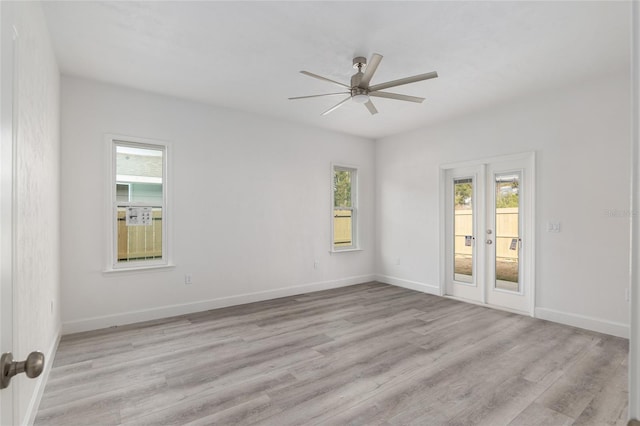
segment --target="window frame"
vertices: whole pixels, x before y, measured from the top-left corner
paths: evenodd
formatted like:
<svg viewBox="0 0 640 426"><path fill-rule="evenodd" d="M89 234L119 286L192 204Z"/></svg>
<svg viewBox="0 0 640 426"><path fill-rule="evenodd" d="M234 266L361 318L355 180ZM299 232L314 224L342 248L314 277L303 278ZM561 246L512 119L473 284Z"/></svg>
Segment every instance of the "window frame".
<svg viewBox="0 0 640 426"><path fill-rule="evenodd" d="M331 181L330 190L330 252L335 253L357 251L361 251L359 240L359 204L358 200L359 196L359 170L358 166L341 163L331 163L330 183ZM336 171L348 171L352 173L351 178L351 207L344 207L342 209L351 211L352 244L348 246L335 247L335 242L334 228L335 220L335 201L334 180Z"/></svg>
<svg viewBox="0 0 640 426"><path fill-rule="evenodd" d="M107 228L107 243L106 267L104 272L130 271L173 267L170 257L171 250L170 243L170 227L171 211L169 202L170 174L170 145L167 141L118 135L106 135L106 144L109 175L107 180L106 203L109 212L106 216L108 221ZM163 151L162 180L162 200L161 204L162 212L162 258L154 259L124 262L118 262L118 206L123 204L129 206L149 206L149 203L142 202L122 201L117 201L117 146Z"/></svg>

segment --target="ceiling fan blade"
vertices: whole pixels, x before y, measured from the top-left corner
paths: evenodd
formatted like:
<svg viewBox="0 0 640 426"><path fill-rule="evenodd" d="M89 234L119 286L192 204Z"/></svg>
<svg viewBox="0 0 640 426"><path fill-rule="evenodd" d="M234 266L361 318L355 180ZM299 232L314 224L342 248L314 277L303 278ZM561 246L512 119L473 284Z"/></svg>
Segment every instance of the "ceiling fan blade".
<svg viewBox="0 0 640 426"><path fill-rule="evenodd" d="M438 77L437 72L433 72L427 73L405 78L400 79L384 83L379 84L369 87L369 91L375 91L382 90L388 88L407 84L429 79Z"/></svg>
<svg viewBox="0 0 640 426"><path fill-rule="evenodd" d="M377 92L369 92L369 96L393 99L406 101L418 103L422 103L426 98L405 95L401 94L392 93L376 91Z"/></svg>
<svg viewBox="0 0 640 426"><path fill-rule="evenodd" d="M358 87L363 88L367 88L383 57L381 54L374 53L371 58L365 69L365 71L361 80Z"/></svg>
<svg viewBox="0 0 640 426"><path fill-rule="evenodd" d="M374 115L378 113L378 111L370 99L368 102L364 103L364 104L372 115Z"/></svg>
<svg viewBox="0 0 640 426"><path fill-rule="evenodd" d="M345 103L351 99L351 96L348 97L337 104L324 112L320 115L324 115L323 116L328 114L335 110Z"/></svg>
<svg viewBox="0 0 640 426"><path fill-rule="evenodd" d="M307 71L300 71L300 73L314 78L332 83L348 89L351 87L347 85L315 74L311 73Z"/></svg>
<svg viewBox="0 0 640 426"><path fill-rule="evenodd" d="M314 95L295 97L291 97L287 99L291 100L302 99L318 97L328 96L345 94L349 94L351 92L337 92L335 93L331 93Z"/></svg>

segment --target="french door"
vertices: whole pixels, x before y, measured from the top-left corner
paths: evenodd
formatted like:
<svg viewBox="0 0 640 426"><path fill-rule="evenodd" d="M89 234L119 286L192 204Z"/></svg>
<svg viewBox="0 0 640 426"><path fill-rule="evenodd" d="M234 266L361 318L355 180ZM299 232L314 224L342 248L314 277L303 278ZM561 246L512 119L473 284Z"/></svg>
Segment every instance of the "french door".
<svg viewBox="0 0 640 426"><path fill-rule="evenodd" d="M444 270L444 293L458 298L533 315L533 155L530 154L458 166L444 167L444 251L445 255Z"/></svg>

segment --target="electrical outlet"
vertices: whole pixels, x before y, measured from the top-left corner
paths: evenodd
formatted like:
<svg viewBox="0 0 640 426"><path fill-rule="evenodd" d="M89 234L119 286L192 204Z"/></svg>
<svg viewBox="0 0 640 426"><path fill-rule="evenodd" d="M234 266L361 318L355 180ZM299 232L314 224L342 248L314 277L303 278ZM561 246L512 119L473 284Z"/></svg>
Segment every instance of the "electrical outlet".
<svg viewBox="0 0 640 426"><path fill-rule="evenodd" d="M320 264L320 261L318 260L314 260L314 269L318 269Z"/></svg>
<svg viewBox="0 0 640 426"><path fill-rule="evenodd" d="M188 285L192 284L192 275L190 274L186 274L185 277L185 284Z"/></svg>

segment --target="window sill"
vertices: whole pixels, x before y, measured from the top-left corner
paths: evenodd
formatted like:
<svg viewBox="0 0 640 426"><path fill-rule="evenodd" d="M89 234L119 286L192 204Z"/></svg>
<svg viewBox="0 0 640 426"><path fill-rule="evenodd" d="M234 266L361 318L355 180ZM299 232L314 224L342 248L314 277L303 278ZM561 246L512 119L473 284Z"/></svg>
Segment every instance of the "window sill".
<svg viewBox="0 0 640 426"><path fill-rule="evenodd" d="M170 270L175 269L175 264L169 264L167 265L155 265L141 266L137 266L122 268L108 268L102 271L104 275L105 274L131 273L139 272L152 271L166 271Z"/></svg>
<svg viewBox="0 0 640 426"><path fill-rule="evenodd" d="M363 251L363 249L359 248L348 248L348 249L330 250L330 254L337 253L350 252L354 252Z"/></svg>

